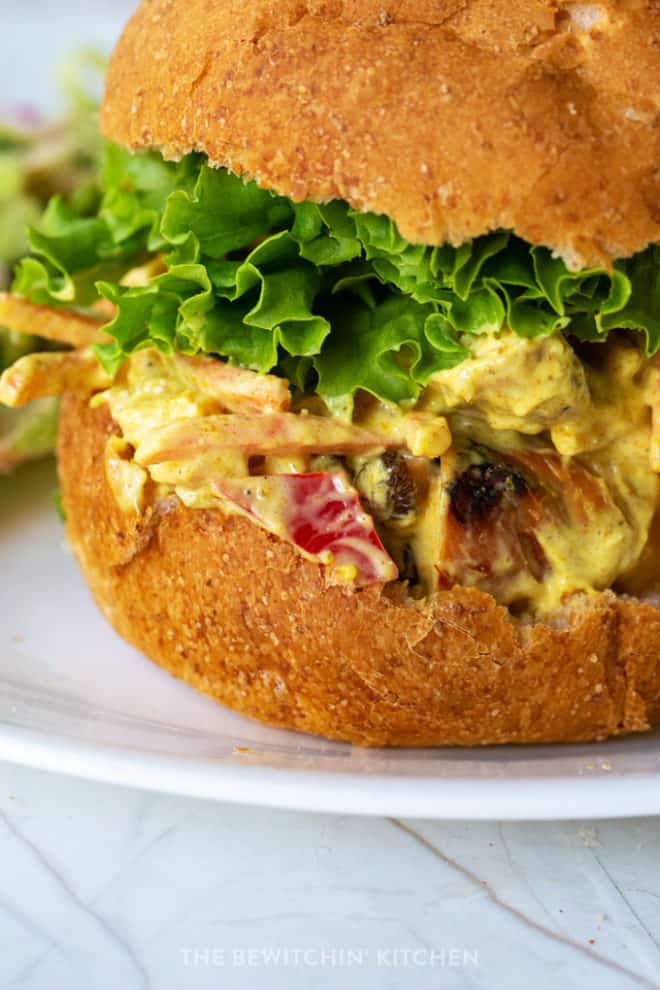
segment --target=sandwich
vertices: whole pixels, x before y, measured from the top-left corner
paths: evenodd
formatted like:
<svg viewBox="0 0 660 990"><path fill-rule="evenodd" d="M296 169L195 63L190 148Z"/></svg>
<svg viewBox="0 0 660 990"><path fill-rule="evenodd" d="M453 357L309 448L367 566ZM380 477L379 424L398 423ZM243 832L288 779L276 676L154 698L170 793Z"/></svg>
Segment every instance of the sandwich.
<svg viewBox="0 0 660 990"><path fill-rule="evenodd" d="M0 307L0 321L17 328L27 320L62 349L19 359L0 379L0 400L11 406L44 395L63 395L57 456L68 538L100 609L122 636L158 664L223 704L268 724L366 745L417 746L595 740L648 729L660 720L660 331L659 12L656 4L474 1L294 0L143 0L111 57L101 116L106 145L102 197L82 210L55 198L30 236L30 251Z"/></svg>

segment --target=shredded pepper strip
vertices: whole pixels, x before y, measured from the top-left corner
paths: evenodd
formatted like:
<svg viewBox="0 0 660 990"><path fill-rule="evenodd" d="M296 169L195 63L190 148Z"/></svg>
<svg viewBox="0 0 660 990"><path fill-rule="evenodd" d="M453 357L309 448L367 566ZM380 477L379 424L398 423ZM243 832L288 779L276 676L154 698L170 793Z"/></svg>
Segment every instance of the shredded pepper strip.
<svg viewBox="0 0 660 990"><path fill-rule="evenodd" d="M34 304L17 296L7 293L0 293L0 325L22 334L39 336L46 339L77 347L88 347L108 339L107 335L100 329L104 321L70 311Z"/></svg>
<svg viewBox="0 0 660 990"><path fill-rule="evenodd" d="M377 435L366 430L325 417L284 412L267 415L243 415L221 414L198 419L180 419L157 430L138 446L135 456L139 463L146 466L172 460L185 460L203 453L238 449L248 456L267 455L379 452L385 448L403 446L402 441Z"/></svg>
<svg viewBox="0 0 660 990"><path fill-rule="evenodd" d="M21 406L34 399L59 395L69 392L85 395L97 390L109 387L112 381L99 364L97 358L90 349L61 352L33 353L20 358L0 375L0 403L12 407Z"/></svg>
<svg viewBox="0 0 660 990"><path fill-rule="evenodd" d="M244 412L266 413L289 410L291 399L288 380L273 375L263 374L233 366L217 359L203 356L188 357L177 353L173 358L176 368L184 379L191 380L198 389L205 394L218 399L228 409L233 412Z"/></svg>

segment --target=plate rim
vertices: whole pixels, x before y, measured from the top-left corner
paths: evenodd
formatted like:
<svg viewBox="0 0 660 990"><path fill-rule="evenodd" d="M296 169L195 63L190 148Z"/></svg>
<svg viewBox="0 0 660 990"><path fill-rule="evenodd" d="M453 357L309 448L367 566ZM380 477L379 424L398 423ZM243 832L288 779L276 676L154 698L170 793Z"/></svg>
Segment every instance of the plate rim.
<svg viewBox="0 0 660 990"><path fill-rule="evenodd" d="M267 808L308 812L438 820L511 821L558 821L582 819L622 818L660 815L660 777L655 773L626 774L612 771L602 775L513 780L464 778L411 775L404 778L381 772L367 775L343 771L320 775L312 769L292 769L225 762L206 758L144 752L131 748L77 739L0 722L0 758L10 763L94 781L153 792Z"/></svg>

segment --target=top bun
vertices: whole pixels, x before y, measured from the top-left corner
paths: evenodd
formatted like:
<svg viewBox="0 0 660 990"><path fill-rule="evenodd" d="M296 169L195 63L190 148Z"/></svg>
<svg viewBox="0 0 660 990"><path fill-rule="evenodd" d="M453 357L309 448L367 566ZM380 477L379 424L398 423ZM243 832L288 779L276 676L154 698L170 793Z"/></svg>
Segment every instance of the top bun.
<svg viewBox="0 0 660 990"><path fill-rule="evenodd" d="M599 0L591 4L544 0L321 0L144 0L125 30L112 57L102 112L104 135L133 149L154 147L173 160L195 150L205 152L211 163L255 178L262 185L296 200L342 198L360 210L389 214L407 239L428 244L459 243L497 228L511 229L528 241L550 247L572 267L607 264L660 240L660 131L660 7L655 0Z"/></svg>

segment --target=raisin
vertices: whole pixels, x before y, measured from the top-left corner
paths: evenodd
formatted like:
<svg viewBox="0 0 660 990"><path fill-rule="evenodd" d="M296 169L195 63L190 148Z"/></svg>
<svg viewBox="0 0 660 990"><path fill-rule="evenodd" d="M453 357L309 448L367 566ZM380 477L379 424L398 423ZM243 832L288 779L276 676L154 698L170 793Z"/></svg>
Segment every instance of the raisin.
<svg viewBox="0 0 660 990"><path fill-rule="evenodd" d="M528 486L524 477L518 472L504 466L486 462L473 464L466 468L449 486L449 493L451 501L451 508L456 519L464 525L485 520L504 499L520 498L528 493Z"/></svg>
<svg viewBox="0 0 660 990"><path fill-rule="evenodd" d="M388 480L388 503L390 511L390 518L397 519L403 518L415 509L415 487L404 459L397 452L389 451L384 454L382 458L386 468Z"/></svg>
<svg viewBox="0 0 660 990"><path fill-rule="evenodd" d="M356 487L364 499L372 515L381 522L405 519L415 512L416 504L416 495L415 484L403 457L395 452L389 451L379 457L371 458L361 466L355 478Z"/></svg>

